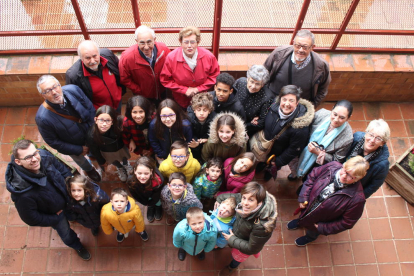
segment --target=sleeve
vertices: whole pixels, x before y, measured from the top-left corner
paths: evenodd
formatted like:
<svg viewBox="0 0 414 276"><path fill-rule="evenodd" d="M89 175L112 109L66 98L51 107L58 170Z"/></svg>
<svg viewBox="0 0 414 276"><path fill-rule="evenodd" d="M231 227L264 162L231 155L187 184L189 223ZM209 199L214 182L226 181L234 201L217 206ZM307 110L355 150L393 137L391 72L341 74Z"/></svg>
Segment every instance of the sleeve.
<svg viewBox="0 0 414 276"><path fill-rule="evenodd" d="M263 65L264 65L264 66L269 72L270 73L273 67L273 61L275 54L276 49L274 50L273 50L271 54L268 56Z"/></svg>
<svg viewBox="0 0 414 276"><path fill-rule="evenodd" d="M59 221L59 216L63 216L64 211L60 215L54 214L50 214L40 213L37 206L36 202L32 199L28 197L23 197L16 202L15 205L20 217L24 222L30 226L44 226L42 227L52 226L56 225Z"/></svg>
<svg viewBox="0 0 414 276"><path fill-rule="evenodd" d="M272 233L268 233L264 230L263 226L254 226L250 233L249 240L245 240L237 237L235 235L231 236L228 242L229 246L239 250L245 254L251 255L259 253L261 251L265 244L270 238Z"/></svg>
<svg viewBox="0 0 414 276"><path fill-rule="evenodd" d="M184 122L183 123L183 130L185 138L188 143L192 141L193 137L192 127L191 123L187 120Z"/></svg>
<svg viewBox="0 0 414 276"><path fill-rule="evenodd" d="M196 177L193 183L193 187L194 193L199 200L201 199L202 185L201 181L202 177L203 176L198 176L200 177Z"/></svg>
<svg viewBox="0 0 414 276"><path fill-rule="evenodd" d="M134 94L139 94L141 91L139 84L135 83L131 74L130 73L131 71L128 66L128 59L123 56L122 55L119 64L120 80L123 85L132 90Z"/></svg>
<svg viewBox="0 0 414 276"><path fill-rule="evenodd" d="M180 230L182 229L182 224L188 223L187 222L187 220L185 218L184 220L178 223L174 230L173 235L173 242L174 246L178 248L182 248L184 240Z"/></svg>
<svg viewBox="0 0 414 276"><path fill-rule="evenodd" d="M67 177L72 176L71 170L62 162L57 159L53 154L45 150L44 153L46 153L47 158L48 158L56 170L60 172L61 176L65 179ZM63 188L66 192L66 188L64 183L62 183Z"/></svg>
<svg viewBox="0 0 414 276"><path fill-rule="evenodd" d="M101 224L102 228L105 234L108 235L112 234L113 230L113 227L109 222L105 215L104 209L102 209L101 212L101 218L100 216Z"/></svg>
<svg viewBox="0 0 414 276"><path fill-rule="evenodd" d="M135 214L134 218L135 232L140 233L144 231L145 230L145 226L143 218L141 212L141 211L137 204L136 207Z"/></svg>
<svg viewBox="0 0 414 276"><path fill-rule="evenodd" d="M163 158L167 155L162 149L159 141L156 137L155 132L155 121L152 121L149 126L148 133L148 139L151 146L154 152L158 157Z"/></svg>
<svg viewBox="0 0 414 276"><path fill-rule="evenodd" d="M110 199L106 192L104 190L100 189L99 196L99 208L102 209L102 207L110 202Z"/></svg>
<svg viewBox="0 0 414 276"><path fill-rule="evenodd" d="M326 165L322 165L324 166L317 167L312 170L309 174L306 181L304 182L298 198L298 202L300 203L304 203L305 201L309 201L309 196L314 184L318 177L318 176L322 171Z"/></svg>
<svg viewBox="0 0 414 276"><path fill-rule="evenodd" d="M148 206L152 206L156 204L160 199L161 193L161 191L163 187L161 184L160 187L153 191L151 198L152 199L148 201Z"/></svg>
<svg viewBox="0 0 414 276"><path fill-rule="evenodd" d="M162 175L164 178L168 178L169 176L168 172L169 170L167 161L169 160L165 159L166 160L162 161L159 167L159 170Z"/></svg>
<svg viewBox="0 0 414 276"><path fill-rule="evenodd" d="M331 81L331 76L328 64L325 64L325 68L324 72L325 76L325 79L321 80L318 86L318 90L316 93L315 99L314 102L316 108L324 99L328 93L328 88Z"/></svg>
<svg viewBox="0 0 414 276"><path fill-rule="evenodd" d="M351 133L349 139L346 139L343 143L339 144L338 145L338 146L333 153L325 153L324 162L324 163L328 163L332 161L337 161L341 163L342 163L345 161L346 155L348 152L351 146L353 141L353 137Z"/></svg>
<svg viewBox="0 0 414 276"><path fill-rule="evenodd" d="M202 149L202 159L206 162L213 157L213 153L214 143L213 143L208 140L207 143L205 143Z"/></svg>
<svg viewBox="0 0 414 276"><path fill-rule="evenodd" d="M214 55L211 54L209 58L209 62L211 65L210 69L208 72L204 72L207 74L207 78L205 82L201 85L197 86L197 88L200 92L205 91L207 91L211 89L211 87L215 85L217 76L220 74L220 68L218 64L217 60Z"/></svg>
<svg viewBox="0 0 414 276"><path fill-rule="evenodd" d="M389 170L389 164L388 159L379 171L378 169L377 171L372 173L372 178L367 181L365 187L363 187L364 191L365 198L368 198L378 190L384 182Z"/></svg>
<svg viewBox="0 0 414 276"><path fill-rule="evenodd" d="M185 94L188 88L189 87L185 86L179 84L174 80L173 73L174 69L173 69L171 64L174 62L171 57L170 53L167 57L160 75L160 81L165 88L167 88L176 93Z"/></svg>
<svg viewBox="0 0 414 276"><path fill-rule="evenodd" d="M124 145L128 147L132 136L131 133L131 128L128 123L127 118L125 117L123 122L122 133L122 138Z"/></svg>
<svg viewBox="0 0 414 276"><path fill-rule="evenodd" d="M255 127L257 130L258 131L262 130L264 128L264 124L266 116L271 105L273 101L272 99L269 99L262 105L259 116L258 123Z"/></svg>
<svg viewBox="0 0 414 276"><path fill-rule="evenodd" d="M217 242L217 231L215 228L214 230L211 234L211 236L208 240L204 248L205 253L206 252L209 252L213 250Z"/></svg>
<svg viewBox="0 0 414 276"><path fill-rule="evenodd" d="M93 140L93 138L88 136L87 140L86 142L89 149L92 154L96 159L99 165L104 165L106 162L105 158L102 155L100 151L99 147Z"/></svg>

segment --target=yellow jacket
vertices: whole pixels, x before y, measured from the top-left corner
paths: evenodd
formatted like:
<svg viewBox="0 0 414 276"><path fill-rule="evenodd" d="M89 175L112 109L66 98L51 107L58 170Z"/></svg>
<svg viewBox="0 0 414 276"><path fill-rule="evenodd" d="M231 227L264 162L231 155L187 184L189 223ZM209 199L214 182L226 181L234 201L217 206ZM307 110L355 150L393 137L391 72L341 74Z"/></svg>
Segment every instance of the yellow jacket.
<svg viewBox="0 0 414 276"><path fill-rule="evenodd" d="M144 221L139 206L136 204L134 199L128 196L128 203L126 212L120 214L114 210L111 203L104 205L101 211L101 222L102 228L105 234L109 235L113 232L113 228L124 234L128 233L135 225L135 232L139 233L145 230Z"/></svg>
<svg viewBox="0 0 414 276"><path fill-rule="evenodd" d="M162 174L168 183L168 179L171 174L175 172L180 172L184 174L186 178L187 183L192 183L196 175L200 170L201 166L197 159L193 158L191 151L189 157L185 166L181 168L177 168L173 163L171 156L172 155L168 155L168 158L163 161L160 165L159 170Z"/></svg>

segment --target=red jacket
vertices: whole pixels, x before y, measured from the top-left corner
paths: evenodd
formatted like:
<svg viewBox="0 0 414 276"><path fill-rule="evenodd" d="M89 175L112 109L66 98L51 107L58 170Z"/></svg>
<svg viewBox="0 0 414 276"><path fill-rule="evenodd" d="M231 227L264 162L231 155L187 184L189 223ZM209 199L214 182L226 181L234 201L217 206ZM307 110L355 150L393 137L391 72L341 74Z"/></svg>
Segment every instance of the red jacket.
<svg viewBox="0 0 414 276"><path fill-rule="evenodd" d="M167 88L171 90L175 101L180 105L186 109L189 104L191 99L185 95L186 92L189 87L197 87L200 92L209 91L216 84L216 78L220 73L220 69L217 60L213 54L204 48L198 47L197 65L193 72L184 59L182 49L181 47L177 48L168 55L161 73L160 79L162 84Z"/></svg>
<svg viewBox="0 0 414 276"><path fill-rule="evenodd" d="M241 189L248 183L253 180L255 174L255 170L254 170L247 175L241 176L230 175L232 166L231 168L230 164L234 158L229 158L225 160L224 165L224 178L225 186L221 185L221 189L222 191L224 187L224 191L219 192L217 195L219 195L225 193L240 193Z"/></svg>
<svg viewBox="0 0 414 276"><path fill-rule="evenodd" d="M148 62L140 55L137 44L133 45L122 53L119 63L121 82L123 84L127 87L132 90L133 94L137 95L141 95L148 98L160 99L160 94L166 90L160 83L160 74L167 56L171 52L163 42L154 42L157 49L156 63L155 64L154 69L152 69Z"/></svg>

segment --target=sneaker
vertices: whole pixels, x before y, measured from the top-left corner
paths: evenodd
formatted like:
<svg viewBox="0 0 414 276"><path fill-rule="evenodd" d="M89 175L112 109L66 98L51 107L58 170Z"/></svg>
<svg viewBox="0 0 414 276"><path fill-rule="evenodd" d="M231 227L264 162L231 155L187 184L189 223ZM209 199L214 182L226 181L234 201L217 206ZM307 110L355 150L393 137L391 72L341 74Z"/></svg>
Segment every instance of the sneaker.
<svg viewBox="0 0 414 276"><path fill-rule="evenodd" d="M100 175L95 168L94 169L93 167L91 171L85 171L85 172L90 179L94 182L99 182L101 181L101 177Z"/></svg>
<svg viewBox="0 0 414 276"><path fill-rule="evenodd" d="M127 177L128 177L127 173L124 167L120 168L117 168L118 178L119 176L120 181L125 183L127 181Z"/></svg>
<svg viewBox="0 0 414 276"><path fill-rule="evenodd" d="M295 240L295 244L300 247L305 246L309 243L313 241L314 240L309 239L307 236L303 236L301 237L300 237Z"/></svg>
<svg viewBox="0 0 414 276"><path fill-rule="evenodd" d="M292 174L292 173L288 175L287 179L290 181L294 181L298 179L297 175L295 178Z"/></svg>
<svg viewBox="0 0 414 276"><path fill-rule="evenodd" d="M299 227L298 225L299 219L293 219L295 220L291 220L287 225L287 229L290 230L294 230L298 228Z"/></svg>
<svg viewBox="0 0 414 276"><path fill-rule="evenodd" d="M163 211L162 206L155 206L155 220L160 221L163 217Z"/></svg>
<svg viewBox="0 0 414 276"><path fill-rule="evenodd" d="M144 229L144 231L140 233L140 236L143 241L148 241L149 237L146 231Z"/></svg>
<svg viewBox="0 0 414 276"><path fill-rule="evenodd" d="M127 172L127 174L132 175L133 173L133 167L130 163L129 160L127 164L128 165L123 165Z"/></svg>
<svg viewBox="0 0 414 276"><path fill-rule="evenodd" d="M92 229L91 230L93 236L98 236L100 230L99 227L98 228Z"/></svg>
<svg viewBox="0 0 414 276"><path fill-rule="evenodd" d="M155 217L154 218L155 212L155 207L153 206L148 206L147 209L147 218L148 222L152 223L154 221Z"/></svg>
<svg viewBox="0 0 414 276"><path fill-rule="evenodd" d="M205 258L205 254L204 250L197 255L197 256L199 260L204 260Z"/></svg>
<svg viewBox="0 0 414 276"><path fill-rule="evenodd" d="M82 246L82 248L78 250L76 250L77 254L84 260L87 261L91 259L91 256L88 250Z"/></svg>
<svg viewBox="0 0 414 276"><path fill-rule="evenodd" d="M125 237L125 235L119 232L118 233L116 238L117 242L119 242L120 243L124 241Z"/></svg>
<svg viewBox="0 0 414 276"><path fill-rule="evenodd" d="M222 269L219 273L219 276L227 276L231 275L238 270L236 269L238 268L231 268L230 266L226 266L226 267Z"/></svg>
<svg viewBox="0 0 414 276"><path fill-rule="evenodd" d="M168 225L172 225L175 224L176 221L175 220L172 216L168 215L167 216L166 224Z"/></svg>
<svg viewBox="0 0 414 276"><path fill-rule="evenodd" d="M184 261L186 257L186 253L184 249L180 248L179 247L178 254L178 258L180 261Z"/></svg>

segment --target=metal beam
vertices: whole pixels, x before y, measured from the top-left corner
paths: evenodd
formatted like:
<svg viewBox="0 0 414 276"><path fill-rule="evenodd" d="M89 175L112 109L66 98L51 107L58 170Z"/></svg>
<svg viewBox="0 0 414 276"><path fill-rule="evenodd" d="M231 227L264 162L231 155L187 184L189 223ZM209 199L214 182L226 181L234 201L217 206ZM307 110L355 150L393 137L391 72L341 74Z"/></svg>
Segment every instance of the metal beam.
<svg viewBox="0 0 414 276"><path fill-rule="evenodd" d="M333 50L335 50L341 38L345 31L347 26L353 15L355 10L357 7L360 1L361 0L353 0L342 23L341 24L339 31L339 32L335 37L332 43L331 48Z"/></svg>
<svg viewBox="0 0 414 276"><path fill-rule="evenodd" d="M223 4L223 0L215 0L215 4L214 19L213 27L212 44L213 54L216 58L218 60L220 41L221 28L222 12Z"/></svg>
<svg viewBox="0 0 414 276"><path fill-rule="evenodd" d="M301 11L298 18L290 43L291 44L293 44L294 37L295 37L297 32L301 29L307 12L308 10L309 5L311 1L312 0L305 0L302 6Z"/></svg>
<svg viewBox="0 0 414 276"><path fill-rule="evenodd" d="M71 0L73 8L75 12L80 27L85 40L90 40L90 37L87 30L86 26L79 4L77 0Z"/></svg>
<svg viewBox="0 0 414 276"><path fill-rule="evenodd" d="M135 26L135 28L138 28L141 24L140 18L139 9L138 5L137 0L131 0L131 2L133 14Z"/></svg>

